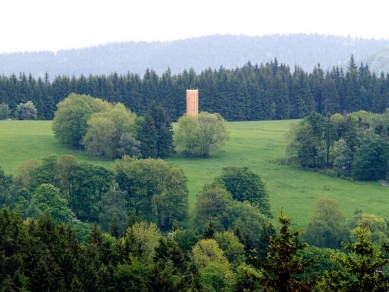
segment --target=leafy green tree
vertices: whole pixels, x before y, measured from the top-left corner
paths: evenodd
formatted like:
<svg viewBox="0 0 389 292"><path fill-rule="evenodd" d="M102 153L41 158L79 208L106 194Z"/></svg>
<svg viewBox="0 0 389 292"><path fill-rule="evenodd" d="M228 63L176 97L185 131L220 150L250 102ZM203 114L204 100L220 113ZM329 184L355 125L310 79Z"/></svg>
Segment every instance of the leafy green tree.
<svg viewBox="0 0 389 292"><path fill-rule="evenodd" d="M344 213L340 208L338 200L330 198L319 198L315 203L314 215L309 222L307 228L303 231L302 236L303 240L310 244L318 247L337 248L341 248L341 240L343 235L344 223L346 217Z"/></svg>
<svg viewBox="0 0 389 292"><path fill-rule="evenodd" d="M136 114L129 109L125 107L122 103L117 103L112 105L109 111L105 113L95 114L98 115L103 115L113 121L115 130L115 135L114 139L116 145L123 134L128 133L132 135L136 134L135 122L136 118Z"/></svg>
<svg viewBox="0 0 389 292"><path fill-rule="evenodd" d="M247 200L249 202L253 205L258 207L261 211L261 212L269 217L272 217L270 209L269 196L268 192L266 188L265 184L259 174L256 173L247 167L235 167L231 166L223 168L221 176L216 178L216 182L219 178L221 180L226 190L231 193L233 199L242 202Z"/></svg>
<svg viewBox="0 0 389 292"><path fill-rule="evenodd" d="M287 154L290 160L297 160L301 167L315 167L327 165L329 164L329 157L330 149L334 141L334 137L331 123L318 113L313 112L297 124L292 124L291 128L288 133L289 141L287 148ZM324 147L324 152L319 150Z"/></svg>
<svg viewBox="0 0 389 292"><path fill-rule="evenodd" d="M75 213L77 217L84 220L88 220L92 219L97 220L101 210L99 204L102 200L103 195L111 188L114 179L114 175L112 171L100 166L84 162L79 164L78 168L71 178L72 189L70 193L68 204Z"/></svg>
<svg viewBox="0 0 389 292"><path fill-rule="evenodd" d="M87 153L93 156L99 157L116 158L119 154L117 152L121 138L135 135L135 120L136 116L122 104L118 103L119 104L111 105L107 111L95 113L91 115L88 121L88 129L83 139L83 143L87 149ZM122 146L131 146L125 144ZM122 143L126 141L122 141Z"/></svg>
<svg viewBox="0 0 389 292"><path fill-rule="evenodd" d="M212 291L229 291L227 290L233 283L233 275L230 269L229 263L227 259L224 255L222 250L214 239L202 239L196 243L192 250L192 260L195 265L200 272L202 281L207 288Z"/></svg>
<svg viewBox="0 0 389 292"><path fill-rule="evenodd" d="M98 158L104 157L113 158L115 154L116 147L114 141L115 134L114 131L114 123L106 117L93 116L87 121L88 129L83 139L82 144L85 145L86 151L89 155L94 156Z"/></svg>
<svg viewBox="0 0 389 292"><path fill-rule="evenodd" d="M87 123L91 115L96 112L107 111L109 108L109 104L99 99L94 98L88 95L79 95L73 93L57 104L57 110L55 114L52 127L56 138L61 142L71 144L75 147L80 147L82 144L82 140L86 133L88 127Z"/></svg>
<svg viewBox="0 0 389 292"><path fill-rule="evenodd" d="M387 221L383 218L380 217L373 214L366 214L361 211L363 210L355 210L354 216L351 220L349 224L349 232L345 232L345 242L355 241L357 237L359 228L361 225L365 226L369 228L365 235L367 239L377 246L380 246L381 243L389 244L389 231Z"/></svg>
<svg viewBox="0 0 389 292"><path fill-rule="evenodd" d="M364 142L357 150L354 157L354 161L352 173L354 178L361 180L373 180L386 179L389 168L389 143L380 137L376 137Z"/></svg>
<svg viewBox="0 0 389 292"><path fill-rule="evenodd" d="M186 185L186 178L181 169L160 159L145 159L139 160L125 156L122 160L118 160L115 165L116 175L116 179L121 189L127 191L127 200L129 205L130 211L135 211L136 216L141 219L156 223L161 227L169 229L174 220L181 221L185 219L187 215L188 199L188 191Z"/></svg>
<svg viewBox="0 0 389 292"><path fill-rule="evenodd" d="M175 150L178 152L183 152L189 155L195 155L198 151L200 136L197 126L197 122L195 118L189 115L184 115L178 119L178 126L174 133L174 140Z"/></svg>
<svg viewBox="0 0 389 292"><path fill-rule="evenodd" d="M267 260L263 262L255 258L252 258L253 265L258 269L261 274L258 278L258 274L249 274L253 281L257 281L268 291L310 291L314 286L314 282L298 280L295 275L300 275L304 273L305 269L312 264L312 260L304 261L298 253L309 246L306 244L301 244L299 239L301 230L291 231L289 227L293 218L289 218L283 215L281 210L281 214L278 219L281 225L280 233L279 236L273 237L270 239L269 252L267 256Z"/></svg>
<svg viewBox="0 0 389 292"><path fill-rule="evenodd" d="M139 245L140 249L144 252L144 256L151 260L154 256L156 251L156 247L158 246L158 241L162 236L160 231L157 225L153 223L139 222L140 223L135 223L132 227L128 228L127 233L133 233L134 237L139 241Z"/></svg>
<svg viewBox="0 0 389 292"><path fill-rule="evenodd" d="M174 142L177 152L182 152L192 156L208 157L211 151L220 151L229 137L226 121L224 120L222 116L216 113L212 114L205 112L201 112L196 117L186 114L178 120L178 127L174 134Z"/></svg>
<svg viewBox="0 0 389 292"><path fill-rule="evenodd" d="M25 102L27 103L21 103L17 106L16 110L17 114L19 120L35 120L37 117L37 110L33 103L30 101Z"/></svg>
<svg viewBox="0 0 389 292"><path fill-rule="evenodd" d="M302 167L311 167L315 164L317 156L318 145L316 140L314 139L312 126L302 121L297 124L291 124L290 130L287 134L290 139L286 149L286 153L290 161L296 161L297 164Z"/></svg>
<svg viewBox="0 0 389 292"><path fill-rule="evenodd" d="M194 209L194 218L195 224L200 231L204 229L210 218L214 223L216 230L225 230L232 225L229 215L233 206L233 200L231 194L224 189L218 188L212 188L198 194Z"/></svg>
<svg viewBox="0 0 389 292"><path fill-rule="evenodd" d="M127 133L123 133L120 138L118 143L118 147L116 150L116 152L119 157L124 157L122 156L127 155L133 157L142 157L142 155L140 151L141 142L135 139L131 134Z"/></svg>
<svg viewBox="0 0 389 292"><path fill-rule="evenodd" d="M39 160L33 159L25 162L18 166L17 173L14 179L15 188L16 187L20 189L24 188L28 188L31 182L31 175L34 169L38 167L40 164Z"/></svg>
<svg viewBox="0 0 389 292"><path fill-rule="evenodd" d="M367 239L366 235L369 228L362 225L356 230L357 236L357 240L353 243L343 243L343 247L349 252L335 257L335 259L342 267L345 271L339 270L331 271L327 271L325 276L318 284L320 291L387 291L389 286L389 277L382 271L388 266L388 259L389 247L384 243L381 251L374 246L372 242Z"/></svg>
<svg viewBox="0 0 389 292"><path fill-rule="evenodd" d="M263 215L257 207L251 205L248 201L240 202L232 199L231 194L224 189L220 188L211 188L198 194L194 210L194 219L197 229L204 234L209 228L212 222L212 232L218 231L222 231L230 229L235 231L239 229L239 233L235 233L244 245L246 255L262 255L267 253L267 246L263 245L269 240L269 236L274 234L270 220L267 216ZM212 236L206 236L209 238Z"/></svg>
<svg viewBox="0 0 389 292"><path fill-rule="evenodd" d="M238 237L230 230L222 232L216 232L214 238L220 247L223 251L225 256L233 268L237 267L245 261L245 256L244 245L240 242Z"/></svg>
<svg viewBox="0 0 389 292"><path fill-rule="evenodd" d="M186 254L192 250L192 248L197 242L201 237L197 230L193 229L180 229L175 231L171 234L174 240L178 245L182 251Z"/></svg>
<svg viewBox="0 0 389 292"><path fill-rule="evenodd" d="M55 155L50 155L41 159L40 165L36 166L32 165L29 173L28 174L30 178L30 183L28 186L30 192L34 192L37 187L42 184L50 184L55 186L57 185L57 181L55 169L58 161L58 156L54 154Z"/></svg>
<svg viewBox="0 0 389 292"><path fill-rule="evenodd" d="M297 276L297 278L301 280L312 281L316 281L321 278L325 276L326 271L345 271L339 263L333 259L345 254L337 249L325 248L321 248L313 246L310 246L298 252L298 254L305 263L310 261L313 263L308 267L306 268L304 273Z"/></svg>
<svg viewBox="0 0 389 292"><path fill-rule="evenodd" d="M72 184L71 179L77 170L78 166L78 163L76 159L73 155L63 154L58 159L54 167L55 179L56 186L60 189L62 196L69 202L71 201L70 194L72 188Z"/></svg>
<svg viewBox="0 0 389 292"><path fill-rule="evenodd" d="M334 143L334 161L333 165L334 171L335 169L339 175L344 176L342 175L348 176L351 174L353 161L354 154L350 148L348 146L345 140L344 139L340 139Z"/></svg>
<svg viewBox="0 0 389 292"><path fill-rule="evenodd" d="M5 120L11 118L12 114L12 110L9 108L8 104L5 104L4 102L0 104L0 120Z"/></svg>
<svg viewBox="0 0 389 292"><path fill-rule="evenodd" d="M67 206L66 200L61 199L59 189L49 184L42 184L37 188L33 194L31 201L42 213L51 217L58 222L68 222L71 212L71 211Z"/></svg>

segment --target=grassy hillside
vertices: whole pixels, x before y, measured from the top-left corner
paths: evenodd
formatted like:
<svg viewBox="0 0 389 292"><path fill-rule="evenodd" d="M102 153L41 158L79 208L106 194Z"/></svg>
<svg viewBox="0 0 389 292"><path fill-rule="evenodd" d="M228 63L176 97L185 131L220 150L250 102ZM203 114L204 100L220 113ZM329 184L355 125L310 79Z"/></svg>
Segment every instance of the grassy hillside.
<svg viewBox="0 0 389 292"><path fill-rule="evenodd" d="M305 226L312 214L312 208L316 199L320 197L328 197L340 199L342 209L351 217L356 208L360 208L367 213L372 213L384 217L388 217L385 212L389 203L389 188L382 187L376 182L367 183L353 182L328 177L320 174L271 163L272 159L284 156L284 150L286 143L284 135L292 121L262 121L260 122L239 122L229 123L231 138L223 153L216 155L209 159L185 159L179 156L168 159L181 167L188 178L188 185L190 193L190 201L192 208L195 201L196 194L200 191L204 183L208 182L221 173L221 169L226 166L247 166L261 175L265 181L270 193L270 198L273 214L277 216L282 206L286 215L295 216L295 224L299 227ZM0 121L0 166L8 173L16 173L18 165L29 159L38 159L51 154L74 154L79 161L91 160L90 158L83 154L57 142L52 134L50 121ZM110 168L114 162L106 161L92 160L92 161Z"/></svg>

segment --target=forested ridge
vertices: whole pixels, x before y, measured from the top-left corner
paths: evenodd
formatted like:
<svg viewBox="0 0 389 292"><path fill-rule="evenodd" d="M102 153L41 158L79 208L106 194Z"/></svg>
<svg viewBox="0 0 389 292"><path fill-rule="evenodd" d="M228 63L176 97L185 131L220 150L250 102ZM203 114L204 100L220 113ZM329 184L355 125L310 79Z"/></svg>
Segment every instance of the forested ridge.
<svg viewBox="0 0 389 292"><path fill-rule="evenodd" d="M379 51L389 44L388 40L365 39L334 36L298 34L291 35L269 35L252 37L248 36L216 35L180 40L161 42L134 42L112 43L86 48L67 50L35 52L24 52L5 54L0 54L0 73L7 75L20 72L30 72L34 77L43 76L45 72L49 72L52 77L62 75L72 76L109 74L113 72L120 74L127 74L127 72L140 75L144 73L147 67L161 74L169 67L173 74L179 74L185 69L193 68L197 72L210 68L217 69L222 66L228 69L234 69L242 66L249 61L260 64L275 58L291 67L298 65L310 72L319 61L325 70L335 65L345 64L352 53L358 62ZM379 64L374 68L378 74L382 69Z"/></svg>
<svg viewBox="0 0 389 292"><path fill-rule="evenodd" d="M389 74L374 74L366 64L357 64L353 56L351 56L346 70L336 67L326 71L318 64L310 73L297 66L291 68L275 59L265 64L253 64L249 62L243 66L232 70L221 67L217 70L208 69L197 73L192 69L184 70L175 76L168 68L160 77L154 70L147 70L143 76L135 74L120 74L79 76L57 76L51 82L47 72L44 78L35 78L30 74L21 73L17 76L13 74L9 76L1 75L0 80L0 103L7 104L14 113L19 103L30 101L36 106L38 119L53 119L57 104L71 93L86 94L103 99L109 102L120 102L139 115L144 115L149 104L154 100L165 108L174 122L186 111L185 89L199 88L199 111L217 112L229 121L283 119L301 118L314 111L323 115L364 110L380 114L388 107L389 91Z"/></svg>

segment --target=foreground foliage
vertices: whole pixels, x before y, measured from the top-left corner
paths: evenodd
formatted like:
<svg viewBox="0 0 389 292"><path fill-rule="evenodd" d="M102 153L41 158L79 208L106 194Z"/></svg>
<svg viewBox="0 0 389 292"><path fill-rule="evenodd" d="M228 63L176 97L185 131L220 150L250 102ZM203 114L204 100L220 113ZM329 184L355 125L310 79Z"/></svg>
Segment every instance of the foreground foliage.
<svg viewBox="0 0 389 292"><path fill-rule="evenodd" d="M372 242L367 239L368 228L363 225L361 225L356 231L358 237L356 243L344 243L343 246L349 253L335 257L335 259L344 269L344 271L327 271L325 276L319 284L321 291L388 291L389 287L389 277L386 270L389 263L388 257L389 253L389 247L387 244L383 244L381 250L374 246Z"/></svg>
<svg viewBox="0 0 389 292"><path fill-rule="evenodd" d="M303 280L298 279L296 275L304 274L306 268L310 266L314 260L303 261L301 255L297 254L309 246L306 244L301 244L299 238L301 230L292 232L290 229L290 225L293 218L289 218L282 214L282 212L278 219L281 225L280 236L270 237L269 250L265 261L262 261L256 258L251 259L255 267L259 268L260 276L251 272L248 269L248 277L252 278L254 282L257 281L264 287L265 291L283 291L287 292L298 291L311 291L315 285L315 281Z"/></svg>

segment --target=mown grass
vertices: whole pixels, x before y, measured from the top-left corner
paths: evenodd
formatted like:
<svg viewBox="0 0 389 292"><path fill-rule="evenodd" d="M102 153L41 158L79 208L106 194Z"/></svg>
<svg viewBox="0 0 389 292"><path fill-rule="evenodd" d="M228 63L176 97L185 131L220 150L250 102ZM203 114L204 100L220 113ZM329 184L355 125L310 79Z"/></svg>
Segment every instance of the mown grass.
<svg viewBox="0 0 389 292"><path fill-rule="evenodd" d="M284 156L284 151L286 144L285 134L291 121L261 121L259 122L233 122L229 123L231 139L226 146L224 152L215 155L208 159L186 159L179 155L167 159L182 168L187 176L191 208L193 208L197 194L205 184L221 173L222 168L228 166L246 166L259 173L266 183L270 194L270 200L273 214L277 217L282 207L286 215L295 217L294 224L298 227L304 227L312 216L314 203L317 198L324 197L337 198L340 202L342 208L350 218L357 207L368 213L372 213L385 218L387 208L389 204L389 188L382 187L376 182L352 182L326 176L321 174L272 163L271 161ZM58 143L51 132L51 121L0 121L0 166L8 173L16 173L18 165L30 159L39 159L51 154L73 154L80 161L91 161L111 168L114 162L91 159L82 152L74 150L69 146Z"/></svg>

